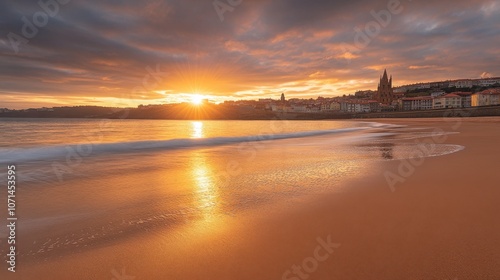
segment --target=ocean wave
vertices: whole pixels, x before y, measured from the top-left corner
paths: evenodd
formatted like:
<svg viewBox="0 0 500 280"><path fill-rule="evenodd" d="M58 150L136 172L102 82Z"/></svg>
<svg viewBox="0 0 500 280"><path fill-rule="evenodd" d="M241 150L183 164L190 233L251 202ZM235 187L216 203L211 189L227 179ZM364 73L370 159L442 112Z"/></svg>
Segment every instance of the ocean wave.
<svg viewBox="0 0 500 280"><path fill-rule="evenodd" d="M370 125L350 128L308 131L278 134L268 134L234 137L223 137L192 139L176 139L153 141L120 142L114 143L94 143L90 142L86 143L26 148L0 149L0 163L5 164L19 163L65 157L75 155L87 157L102 154L116 154L132 152L168 150L191 148L217 146L235 144L247 142L257 142L309 137L334 134L346 133L360 131L373 128L374 124ZM380 127L378 123L376 127Z"/></svg>

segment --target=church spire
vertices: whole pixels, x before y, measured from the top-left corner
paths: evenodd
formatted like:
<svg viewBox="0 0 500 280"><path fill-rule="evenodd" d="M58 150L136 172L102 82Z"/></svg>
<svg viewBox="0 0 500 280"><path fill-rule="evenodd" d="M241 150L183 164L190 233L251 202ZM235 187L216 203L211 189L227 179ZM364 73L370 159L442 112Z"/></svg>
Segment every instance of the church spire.
<svg viewBox="0 0 500 280"><path fill-rule="evenodd" d="M383 81L388 80L388 77L386 69L384 69L384 71L383 78L381 79L385 80Z"/></svg>
<svg viewBox="0 0 500 280"><path fill-rule="evenodd" d="M394 95L392 87L392 75L391 75L389 80L388 75L386 69L384 69L384 71L383 75L380 80L380 82L378 86L377 97L376 99L381 103L385 104L390 105L394 99Z"/></svg>

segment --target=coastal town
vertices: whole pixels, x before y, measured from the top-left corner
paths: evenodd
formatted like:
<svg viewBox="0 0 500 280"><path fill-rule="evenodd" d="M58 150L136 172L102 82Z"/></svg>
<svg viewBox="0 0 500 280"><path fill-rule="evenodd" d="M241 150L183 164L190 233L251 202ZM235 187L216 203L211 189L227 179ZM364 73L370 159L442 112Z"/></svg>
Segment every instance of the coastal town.
<svg viewBox="0 0 500 280"><path fill-rule="evenodd" d="M384 70L376 90L370 90L358 91L352 94L339 96L310 98L291 98L287 99L284 92L277 98L263 98L256 100L225 101L219 104L204 99L198 104L185 103L140 105L135 108L121 108L94 106L73 106L32 108L15 110L6 108L0 108L0 117L61 117L80 118L121 118L124 114L120 112L127 109L126 118L179 119L259 119L272 118L277 115L298 119L321 118L347 118L371 113L430 112L434 110L496 106L500 104L500 77L493 78L467 79L422 83L393 87L393 78Z"/></svg>
<svg viewBox="0 0 500 280"><path fill-rule="evenodd" d="M466 79L446 81L415 84L397 87L392 86L393 80L385 70L380 79L377 90L359 91L351 95L329 98L319 97L315 99L300 99L294 98L286 100L284 93L279 100L267 99L260 99L255 105L275 112L298 113L323 113L327 112L350 113L388 112L395 111L423 111L436 109L463 108L489 106L500 105L500 78Z"/></svg>

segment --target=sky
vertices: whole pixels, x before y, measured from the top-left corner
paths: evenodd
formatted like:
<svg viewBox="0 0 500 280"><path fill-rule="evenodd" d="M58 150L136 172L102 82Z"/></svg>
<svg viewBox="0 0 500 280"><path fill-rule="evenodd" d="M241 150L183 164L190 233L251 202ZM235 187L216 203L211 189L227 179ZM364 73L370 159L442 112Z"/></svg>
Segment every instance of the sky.
<svg viewBox="0 0 500 280"><path fill-rule="evenodd" d="M188 101L194 94L214 101L268 98L278 99L283 91L288 98L303 98L330 97L353 93L358 90L375 90L385 68L393 77L395 86L413 83L463 78L500 77L500 1L484 0L425 1L409 0L364 0L358 1L308 0L184 0L180 1L164 0L139 1L135 0L18 0L0 2L0 108L18 108L87 105L128 107L143 104L158 104Z"/></svg>

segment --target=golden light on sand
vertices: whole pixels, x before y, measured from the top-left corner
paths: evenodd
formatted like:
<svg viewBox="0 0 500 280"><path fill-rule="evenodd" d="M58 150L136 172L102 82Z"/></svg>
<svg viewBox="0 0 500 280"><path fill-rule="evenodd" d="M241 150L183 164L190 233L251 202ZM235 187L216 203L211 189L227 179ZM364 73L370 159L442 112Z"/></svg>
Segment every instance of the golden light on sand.
<svg viewBox="0 0 500 280"><path fill-rule="evenodd" d="M192 159L192 177L194 181L195 192L197 192L198 208L203 214L206 219L211 218L215 209L217 205L218 195L213 178L214 175L210 165L208 164L207 160L202 153L194 152Z"/></svg>

